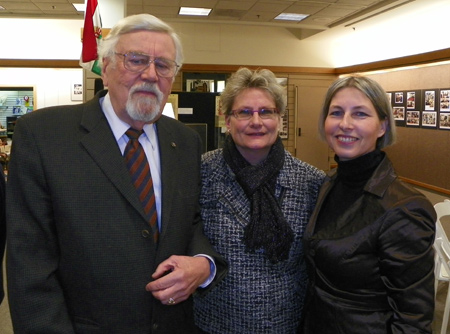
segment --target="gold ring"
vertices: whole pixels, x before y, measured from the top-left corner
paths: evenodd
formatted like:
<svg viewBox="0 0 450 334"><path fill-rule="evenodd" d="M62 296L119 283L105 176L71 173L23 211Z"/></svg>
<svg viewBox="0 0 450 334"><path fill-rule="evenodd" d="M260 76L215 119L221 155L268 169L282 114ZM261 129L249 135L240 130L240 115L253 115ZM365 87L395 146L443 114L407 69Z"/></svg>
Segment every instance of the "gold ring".
<svg viewBox="0 0 450 334"><path fill-rule="evenodd" d="M168 305L174 305L175 304L175 300L173 298L169 298L168 303Z"/></svg>

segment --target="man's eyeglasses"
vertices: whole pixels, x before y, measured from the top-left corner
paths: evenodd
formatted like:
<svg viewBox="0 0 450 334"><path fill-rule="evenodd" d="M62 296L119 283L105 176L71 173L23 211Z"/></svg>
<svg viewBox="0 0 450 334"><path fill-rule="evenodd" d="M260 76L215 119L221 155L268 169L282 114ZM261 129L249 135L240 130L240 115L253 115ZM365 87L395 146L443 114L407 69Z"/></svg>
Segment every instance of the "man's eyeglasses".
<svg viewBox="0 0 450 334"><path fill-rule="evenodd" d="M176 62L165 58L154 58L146 54L135 52L128 52L124 54L115 52L116 55L123 56L123 62L124 66L128 71L136 73L144 71L145 69L149 67L151 63L154 63L156 72L159 76L164 77L172 77L175 75L176 71L179 66Z"/></svg>
<svg viewBox="0 0 450 334"><path fill-rule="evenodd" d="M233 116L240 120L248 120L252 118L254 113L258 113L260 118L263 119L274 119L279 113L278 109L274 108L262 108L258 110L255 110L243 108L243 109L232 110Z"/></svg>

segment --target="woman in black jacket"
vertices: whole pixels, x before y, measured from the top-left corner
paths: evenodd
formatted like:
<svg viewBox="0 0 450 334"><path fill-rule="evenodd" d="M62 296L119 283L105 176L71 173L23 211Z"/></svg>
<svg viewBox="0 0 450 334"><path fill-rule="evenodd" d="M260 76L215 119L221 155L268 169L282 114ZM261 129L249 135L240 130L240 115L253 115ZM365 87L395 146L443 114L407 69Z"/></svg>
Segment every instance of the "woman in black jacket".
<svg viewBox="0 0 450 334"><path fill-rule="evenodd" d="M337 169L330 172L322 187L315 210L305 233L305 248L311 280L302 333L307 334L365 334L430 333L434 309L433 243L434 239L436 214L432 205L422 194L401 182L398 178L389 159L381 149L393 143L395 139L395 127L390 104L385 92L377 82L365 77L351 76L336 80L328 90L321 115L319 132L336 154Z"/></svg>

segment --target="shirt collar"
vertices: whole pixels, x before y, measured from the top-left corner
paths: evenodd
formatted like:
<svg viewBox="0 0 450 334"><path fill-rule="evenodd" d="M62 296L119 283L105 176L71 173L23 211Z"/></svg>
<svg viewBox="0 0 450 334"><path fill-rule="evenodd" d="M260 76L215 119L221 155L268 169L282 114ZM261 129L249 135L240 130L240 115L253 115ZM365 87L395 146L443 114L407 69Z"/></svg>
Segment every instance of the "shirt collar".
<svg viewBox="0 0 450 334"><path fill-rule="evenodd" d="M112 131L115 138L117 142L123 137L126 131L130 128L129 124L121 120L114 111L109 93L107 93L100 101L101 106L103 111ZM144 125L143 129L147 137L152 145L156 142L156 123Z"/></svg>

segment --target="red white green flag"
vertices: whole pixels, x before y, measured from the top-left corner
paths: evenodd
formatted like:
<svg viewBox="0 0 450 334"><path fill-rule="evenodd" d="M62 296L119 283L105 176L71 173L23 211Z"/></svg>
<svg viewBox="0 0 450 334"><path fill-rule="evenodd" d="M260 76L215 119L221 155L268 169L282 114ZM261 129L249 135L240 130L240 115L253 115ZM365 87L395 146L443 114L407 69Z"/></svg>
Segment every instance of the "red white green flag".
<svg viewBox="0 0 450 334"><path fill-rule="evenodd" d="M101 69L98 62L98 58L97 47L100 43L102 38L102 26L98 3L98 0L87 0L85 13L85 17L83 33L82 46L82 53L80 61L80 65L87 70L100 75L101 73Z"/></svg>

